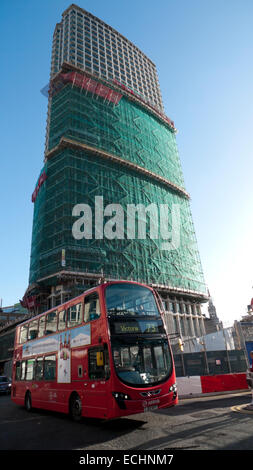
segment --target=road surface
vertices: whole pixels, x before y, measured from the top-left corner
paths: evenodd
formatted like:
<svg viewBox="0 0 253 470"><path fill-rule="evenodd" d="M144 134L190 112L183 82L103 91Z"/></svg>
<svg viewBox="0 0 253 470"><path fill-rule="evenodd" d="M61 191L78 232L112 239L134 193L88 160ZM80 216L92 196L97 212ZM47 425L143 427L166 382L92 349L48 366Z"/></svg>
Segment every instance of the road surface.
<svg viewBox="0 0 253 470"><path fill-rule="evenodd" d="M249 450L253 449L253 412L246 411L244 406L251 401L251 394L247 392L180 400L179 405L173 408L135 415L109 422L102 422L97 420L85 419L80 423L72 422L66 415L42 410L34 410L29 414L24 408L13 403L9 396L0 396L0 450L59 450L99 451L129 450L133 451L146 450Z"/></svg>

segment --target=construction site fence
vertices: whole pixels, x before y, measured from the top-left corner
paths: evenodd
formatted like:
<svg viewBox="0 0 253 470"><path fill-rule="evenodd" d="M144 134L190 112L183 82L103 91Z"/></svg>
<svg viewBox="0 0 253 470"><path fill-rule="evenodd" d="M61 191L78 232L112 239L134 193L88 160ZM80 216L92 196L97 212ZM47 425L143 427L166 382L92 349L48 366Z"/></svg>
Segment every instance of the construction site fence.
<svg viewBox="0 0 253 470"><path fill-rule="evenodd" d="M215 375L233 373L246 372L248 367L246 354L244 349L239 350L232 350L206 351L195 353L184 353L174 354L174 359L177 377L192 376Z"/></svg>

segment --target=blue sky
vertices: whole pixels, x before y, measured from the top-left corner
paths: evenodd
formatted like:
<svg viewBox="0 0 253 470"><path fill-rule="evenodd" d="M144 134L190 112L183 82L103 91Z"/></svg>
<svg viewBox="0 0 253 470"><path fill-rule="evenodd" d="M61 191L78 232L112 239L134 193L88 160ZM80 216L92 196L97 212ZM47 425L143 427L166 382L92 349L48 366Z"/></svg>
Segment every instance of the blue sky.
<svg viewBox="0 0 253 470"><path fill-rule="evenodd" d="M205 278L216 306L218 315L227 325L240 318L253 295L253 251L252 247L253 221L252 215L253 201L252 181L253 173L252 142L253 54L253 4L252 0L168 0L129 0L125 2L117 0L78 0L77 4L104 20L132 41L156 63L166 114L173 119L178 130L177 141L187 189L191 195L191 207ZM0 245L0 298L5 306L18 301L23 295L28 283L33 207L31 195L43 163L46 121L47 101L40 91L48 83L50 67L52 35L56 22L61 20L62 11L72 2L63 0L1 0L0 7L1 63L1 124Z"/></svg>

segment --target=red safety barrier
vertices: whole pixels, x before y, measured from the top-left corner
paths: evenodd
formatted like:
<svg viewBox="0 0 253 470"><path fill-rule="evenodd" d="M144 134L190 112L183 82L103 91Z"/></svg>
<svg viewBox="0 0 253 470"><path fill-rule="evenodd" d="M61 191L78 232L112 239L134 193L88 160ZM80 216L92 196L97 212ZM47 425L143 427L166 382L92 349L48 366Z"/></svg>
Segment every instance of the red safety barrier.
<svg viewBox="0 0 253 470"><path fill-rule="evenodd" d="M51 81L49 93L52 95L56 92L60 90L65 83L71 83L76 86L93 94L102 97L106 101L108 101L116 105L118 104L122 97L122 94L118 92L88 76L84 73L70 72L65 73L60 73Z"/></svg>
<svg viewBox="0 0 253 470"><path fill-rule="evenodd" d="M202 393L207 393L238 390L245 389L249 389L246 380L246 373L235 373L233 374L225 374L209 376L200 376L202 391Z"/></svg>
<svg viewBox="0 0 253 470"><path fill-rule="evenodd" d="M40 188L44 182L47 178L47 174L43 171L40 176L38 182L34 191L32 195L32 202L34 203L36 199Z"/></svg>

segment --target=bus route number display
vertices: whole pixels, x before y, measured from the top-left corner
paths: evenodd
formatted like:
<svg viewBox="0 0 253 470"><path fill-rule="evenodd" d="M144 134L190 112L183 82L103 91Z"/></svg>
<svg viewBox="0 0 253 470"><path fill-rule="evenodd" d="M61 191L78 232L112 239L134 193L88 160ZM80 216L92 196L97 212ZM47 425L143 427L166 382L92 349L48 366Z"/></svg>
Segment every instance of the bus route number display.
<svg viewBox="0 0 253 470"><path fill-rule="evenodd" d="M159 333L159 329L158 322L154 321L153 322L149 321L118 322L116 321L114 324L114 330L115 334L128 334L149 333Z"/></svg>

